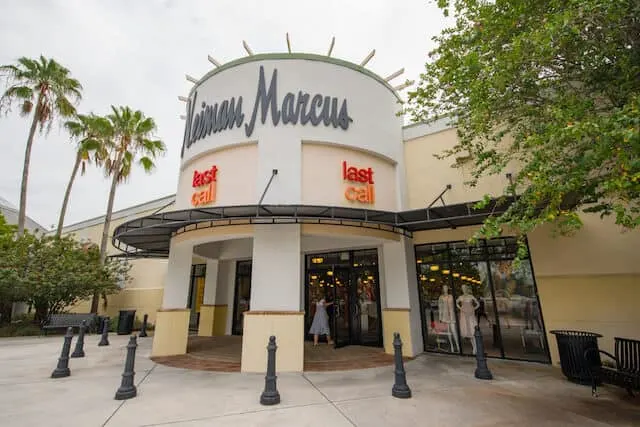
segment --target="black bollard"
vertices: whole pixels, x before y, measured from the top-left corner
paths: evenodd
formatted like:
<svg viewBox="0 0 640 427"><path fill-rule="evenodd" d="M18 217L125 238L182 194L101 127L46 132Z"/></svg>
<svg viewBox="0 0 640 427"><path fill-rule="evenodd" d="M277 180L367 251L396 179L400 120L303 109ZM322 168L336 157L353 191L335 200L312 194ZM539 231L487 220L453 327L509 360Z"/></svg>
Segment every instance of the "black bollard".
<svg viewBox="0 0 640 427"><path fill-rule="evenodd" d="M86 326L86 321L83 320L79 328L79 333L75 348L73 352L70 357L73 358L78 358L85 357L85 353L83 348L84 344L84 338Z"/></svg>
<svg viewBox="0 0 640 427"><path fill-rule="evenodd" d="M267 368L267 372L265 378L265 387L260 398L260 403L263 405L274 405L280 403L280 396L277 389L276 378L277 380L276 371L276 349L277 349L275 336L270 336L267 348L268 353Z"/></svg>
<svg viewBox="0 0 640 427"><path fill-rule="evenodd" d="M115 400L123 400L132 398L137 395L137 390L134 384L134 379L135 375L134 368L136 348L137 348L136 336L132 335L127 346L127 352L124 371L122 375L122 379L121 384L115 395Z"/></svg>
<svg viewBox="0 0 640 427"><path fill-rule="evenodd" d="M109 317L105 317L103 321L103 325L101 339L99 343L98 342L98 346L108 346L109 344L108 335L110 323Z"/></svg>
<svg viewBox="0 0 640 427"><path fill-rule="evenodd" d="M61 378L65 377L70 376L70 370L68 365L69 361L69 355L71 346L71 342L73 337L73 327L68 327L66 333L64 337L64 342L60 357L58 360L57 366L51 375L51 378Z"/></svg>
<svg viewBox="0 0 640 427"><path fill-rule="evenodd" d="M475 327L474 337L476 345L476 358L477 366L475 372L475 377L479 379L485 380L489 380L493 379L492 373L490 371L487 366L482 335L480 329L477 324Z"/></svg>
<svg viewBox="0 0 640 427"><path fill-rule="evenodd" d="M392 388L392 396L398 398L411 398L411 391L406 381L406 374L404 368L402 356L402 344L399 333L395 331L393 344L394 348L395 374L395 382Z"/></svg>
<svg viewBox="0 0 640 427"><path fill-rule="evenodd" d="M144 314L143 319L143 320L140 332L139 337L146 337L148 336L146 330L147 328L148 314Z"/></svg>

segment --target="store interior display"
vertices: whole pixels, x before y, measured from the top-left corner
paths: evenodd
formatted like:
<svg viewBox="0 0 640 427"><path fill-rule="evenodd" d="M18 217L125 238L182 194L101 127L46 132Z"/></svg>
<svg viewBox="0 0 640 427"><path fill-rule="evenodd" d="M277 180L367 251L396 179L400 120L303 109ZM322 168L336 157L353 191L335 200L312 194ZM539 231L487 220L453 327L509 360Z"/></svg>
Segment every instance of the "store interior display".
<svg viewBox="0 0 640 427"><path fill-rule="evenodd" d="M549 353L534 278L529 259L522 259L519 264L514 261L517 246L512 238L480 240L473 246L465 242L438 243L416 246L416 263L423 316L424 350L467 355L473 355L477 352L474 334L476 325L480 327L487 355L493 357L549 362Z"/></svg>

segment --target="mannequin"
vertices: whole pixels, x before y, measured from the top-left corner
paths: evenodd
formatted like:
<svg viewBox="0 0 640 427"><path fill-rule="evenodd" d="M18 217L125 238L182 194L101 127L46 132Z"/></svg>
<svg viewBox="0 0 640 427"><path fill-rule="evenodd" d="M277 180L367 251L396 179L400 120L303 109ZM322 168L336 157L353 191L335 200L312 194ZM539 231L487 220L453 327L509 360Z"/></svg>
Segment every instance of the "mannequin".
<svg viewBox="0 0 640 427"><path fill-rule="evenodd" d="M455 324L456 320L454 308L453 296L449 294L449 288L447 285L443 285L442 289L442 293L438 300L438 313L440 322L447 325L448 336L453 338L453 340L450 339L451 352L459 352L459 346L456 328Z"/></svg>
<svg viewBox="0 0 640 427"><path fill-rule="evenodd" d="M459 310L460 316L460 331L462 339L469 338L472 344L473 354L476 354L476 345L474 335L475 327L477 324L475 312L480 306L479 302L477 300L471 293L471 291L467 285L462 285L463 294L457 298L456 304Z"/></svg>

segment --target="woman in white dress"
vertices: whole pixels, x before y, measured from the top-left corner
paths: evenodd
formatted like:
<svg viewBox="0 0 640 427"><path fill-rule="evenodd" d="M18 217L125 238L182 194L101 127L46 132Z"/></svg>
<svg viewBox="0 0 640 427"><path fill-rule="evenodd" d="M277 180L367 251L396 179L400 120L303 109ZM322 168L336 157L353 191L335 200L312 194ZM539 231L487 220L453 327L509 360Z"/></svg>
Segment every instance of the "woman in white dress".
<svg viewBox="0 0 640 427"><path fill-rule="evenodd" d="M316 308L314 317L309 332L311 334L314 336L314 346L318 346L318 340L320 335L326 335L328 344L332 346L333 342L331 339L328 318L326 308L334 303L332 302L327 303L323 297L321 300L316 303Z"/></svg>

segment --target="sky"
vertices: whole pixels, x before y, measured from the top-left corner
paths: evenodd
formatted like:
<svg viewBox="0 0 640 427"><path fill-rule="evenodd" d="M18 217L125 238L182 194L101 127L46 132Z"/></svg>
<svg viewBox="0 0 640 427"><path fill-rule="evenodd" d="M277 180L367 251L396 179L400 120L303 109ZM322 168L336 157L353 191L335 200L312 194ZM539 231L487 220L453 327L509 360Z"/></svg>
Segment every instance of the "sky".
<svg viewBox="0 0 640 427"><path fill-rule="evenodd" d="M84 87L83 99L77 108L81 113L108 114L111 105L127 105L154 118L158 126L157 136L167 144L167 153L156 161L157 168L150 176L139 170L133 171L129 180L117 188L114 210L120 209L172 194L176 192L184 121L179 118L186 106L176 98L187 94L192 84L185 79L185 73L198 78L214 67L207 61L207 54L224 63L246 55L241 43L245 39L254 53L287 52L285 33L289 33L293 52L326 54L332 37L337 38L332 56L359 64L373 48L377 52L366 67L384 77L404 66L405 74L393 82L402 83L406 79L418 80L429 52L434 46L432 39L448 23L431 0L327 0L312 2L286 0L163 0L128 1L124 0L55 0L41 1L3 0L0 19L0 64L14 63L20 56L37 57L42 54L66 66ZM48 134L36 136L32 151L27 200L27 215L46 228L53 228L57 223L62 200L75 158L73 143L57 122ZM18 206L25 147L30 121L19 116L15 109L6 116L0 116L0 196ZM105 214L110 183L99 170L91 168L75 181L65 221L67 225ZM4 91L6 82L0 81L0 90Z"/></svg>

